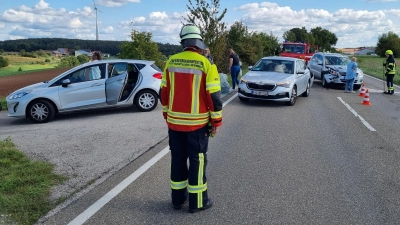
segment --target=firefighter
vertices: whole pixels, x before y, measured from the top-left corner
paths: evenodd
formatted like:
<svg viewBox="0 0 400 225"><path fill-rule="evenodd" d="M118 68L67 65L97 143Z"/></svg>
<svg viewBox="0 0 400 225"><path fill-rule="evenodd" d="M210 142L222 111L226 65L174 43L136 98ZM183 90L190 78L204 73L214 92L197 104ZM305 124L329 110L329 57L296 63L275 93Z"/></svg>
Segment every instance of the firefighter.
<svg viewBox="0 0 400 225"><path fill-rule="evenodd" d="M385 74L387 83L388 91L385 91L384 94L394 94L394 87L393 83L394 77L396 73L396 65L392 50L387 50L385 53L385 54L387 58L386 62L382 65L385 66L386 71Z"/></svg>
<svg viewBox="0 0 400 225"><path fill-rule="evenodd" d="M207 48L203 41L199 28L193 24L183 25L180 33L181 43L184 49L183 52L171 56L167 62L163 74L160 93L163 115L167 122L171 155L171 165L170 180L172 203L174 209L181 209L184 204L189 200L189 212L193 213L210 208L212 206L212 202L208 195L206 173L208 142L210 136L214 136L217 132L217 128L222 125L222 108L220 80L217 68L215 64L211 64L209 60L201 54L203 50ZM187 165L187 159L189 159L189 165Z"/></svg>

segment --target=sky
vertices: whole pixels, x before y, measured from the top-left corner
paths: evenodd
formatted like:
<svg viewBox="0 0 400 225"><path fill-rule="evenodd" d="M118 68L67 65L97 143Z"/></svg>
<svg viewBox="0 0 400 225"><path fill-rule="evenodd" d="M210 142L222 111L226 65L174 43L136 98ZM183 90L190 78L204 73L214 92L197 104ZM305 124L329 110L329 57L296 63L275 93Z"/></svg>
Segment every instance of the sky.
<svg viewBox="0 0 400 225"><path fill-rule="evenodd" d="M129 35L133 29L142 32L151 32L153 41L161 43L179 44L179 33L188 11L189 0L0 0L0 41L31 38L68 38L90 40L96 40L96 5L97 11L98 40L130 40ZM331 1L319 0L285 0L267 1L245 0L220 0L219 12L228 9L223 20L228 28L237 21L241 21L251 32L270 32L281 41L283 33L293 28L300 28L305 27L308 31L318 26L328 30L336 35L338 39L335 48L349 48L367 46L376 46L379 36L391 31L400 36L400 0L335 0ZM211 0L207 0L211 4Z"/></svg>

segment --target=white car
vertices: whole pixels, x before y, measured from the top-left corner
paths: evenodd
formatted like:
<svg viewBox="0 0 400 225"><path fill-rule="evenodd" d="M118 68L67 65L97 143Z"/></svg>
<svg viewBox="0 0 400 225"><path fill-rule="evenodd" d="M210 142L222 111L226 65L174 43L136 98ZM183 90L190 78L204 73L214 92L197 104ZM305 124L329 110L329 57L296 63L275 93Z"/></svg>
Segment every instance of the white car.
<svg viewBox="0 0 400 225"><path fill-rule="evenodd" d="M307 68L304 60L296 58L271 56L272 57L264 57L258 61L255 65L249 67L250 70L241 78L238 89L238 96L241 101L247 101L251 99L265 100L285 102L286 105L293 106L295 103L298 95L301 95L305 97L309 96L311 86L312 86L314 79Z"/></svg>
<svg viewBox="0 0 400 225"><path fill-rule="evenodd" d="M162 72L153 62L155 61L123 59L116 60L100 60L86 63L71 69L63 73L51 80L31 85L18 90L12 93L6 98L8 110L8 116L20 118L29 118L33 121L39 123L44 123L52 120L57 113L121 106L130 106L135 105L140 111L151 111L158 105L158 92L161 84Z"/></svg>

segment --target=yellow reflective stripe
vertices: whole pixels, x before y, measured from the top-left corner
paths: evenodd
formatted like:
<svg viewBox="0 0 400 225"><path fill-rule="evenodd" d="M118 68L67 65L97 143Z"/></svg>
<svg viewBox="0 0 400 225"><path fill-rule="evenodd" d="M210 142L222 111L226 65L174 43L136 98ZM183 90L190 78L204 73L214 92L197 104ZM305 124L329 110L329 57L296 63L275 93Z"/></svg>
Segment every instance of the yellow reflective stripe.
<svg viewBox="0 0 400 225"><path fill-rule="evenodd" d="M203 73L203 71L201 70L190 68L183 68L171 67L167 69L171 72L176 72L190 74L198 75L202 75Z"/></svg>
<svg viewBox="0 0 400 225"><path fill-rule="evenodd" d="M394 90L394 89L393 85L392 87L388 87L388 90Z"/></svg>
<svg viewBox="0 0 400 225"><path fill-rule="evenodd" d="M216 83L213 82L212 84L208 83L207 85L206 83L206 90L208 90L214 87L216 87L220 86L220 83L218 82L219 83L215 82Z"/></svg>
<svg viewBox="0 0 400 225"><path fill-rule="evenodd" d="M192 94L192 98L191 113L198 113L199 111L199 101L200 101L199 97L201 81L201 75L194 75L193 83Z"/></svg>
<svg viewBox="0 0 400 225"><path fill-rule="evenodd" d="M169 111L168 110L168 106L164 106L163 104L162 109L162 111L165 112Z"/></svg>
<svg viewBox="0 0 400 225"><path fill-rule="evenodd" d="M222 117L222 109L221 111L211 112L210 111L211 117L212 118L217 118Z"/></svg>
<svg viewBox="0 0 400 225"><path fill-rule="evenodd" d="M174 96L175 84L175 78L174 73L171 72L169 73L170 83L169 104L170 105L167 107L171 109L173 105Z"/></svg>
<svg viewBox="0 0 400 225"><path fill-rule="evenodd" d="M178 190L186 188L188 183L187 180L178 182L173 182L175 181L170 180L170 183L171 189Z"/></svg>
<svg viewBox="0 0 400 225"><path fill-rule="evenodd" d="M170 112L169 110L168 115L175 117L190 118L196 118L200 119L204 118L208 118L210 114L208 113L210 112L204 113L198 113L194 114L186 113L179 113L171 111Z"/></svg>
<svg viewBox="0 0 400 225"><path fill-rule="evenodd" d="M208 118L199 120L187 120L175 119L168 117L167 120L167 122L174 124L187 125L200 125L205 124L207 123L209 119Z"/></svg>
<svg viewBox="0 0 400 225"><path fill-rule="evenodd" d="M199 153L199 163L198 180L198 187L201 188L201 187L206 188L206 185L203 185L203 181L204 163L204 155L203 153ZM203 200L202 193L198 193L198 198L197 205L198 203L198 208L200 208L204 205L202 204Z"/></svg>
<svg viewBox="0 0 400 225"><path fill-rule="evenodd" d="M166 87L167 82L165 82L167 81L163 79L161 82L161 87Z"/></svg>
<svg viewBox="0 0 400 225"><path fill-rule="evenodd" d="M207 190L207 183L200 185L188 185L188 192L191 193L201 193Z"/></svg>

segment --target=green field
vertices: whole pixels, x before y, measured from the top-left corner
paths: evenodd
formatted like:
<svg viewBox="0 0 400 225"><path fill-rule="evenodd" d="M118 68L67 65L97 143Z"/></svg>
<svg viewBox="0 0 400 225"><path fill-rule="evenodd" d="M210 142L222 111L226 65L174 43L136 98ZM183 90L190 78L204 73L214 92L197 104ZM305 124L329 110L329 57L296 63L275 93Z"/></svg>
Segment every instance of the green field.
<svg viewBox="0 0 400 225"><path fill-rule="evenodd" d="M9 66L4 68L0 68L0 77L2 76L6 76L18 74L26 73L43 70L49 69L56 68L56 64L47 64L43 65L39 64L29 64L27 65L9 65ZM23 69L21 70L23 71L19 71L19 68Z"/></svg>
<svg viewBox="0 0 400 225"><path fill-rule="evenodd" d="M53 57L39 57L35 58L27 57L21 57L23 56L8 54L10 55L2 55L2 57L6 58L9 62L9 66L2 68L0 68L0 77L2 76L6 76L25 73L42 70L56 68L60 59ZM45 63L45 59L49 60L51 61Z"/></svg>

